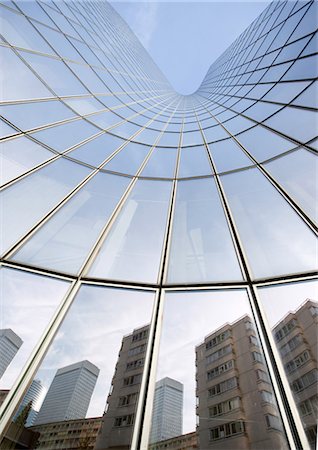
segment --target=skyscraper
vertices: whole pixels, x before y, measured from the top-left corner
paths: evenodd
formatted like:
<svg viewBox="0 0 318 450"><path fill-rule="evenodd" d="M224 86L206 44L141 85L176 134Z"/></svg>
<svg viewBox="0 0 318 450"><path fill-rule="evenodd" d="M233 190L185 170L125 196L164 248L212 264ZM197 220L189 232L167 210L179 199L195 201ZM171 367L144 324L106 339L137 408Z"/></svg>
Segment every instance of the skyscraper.
<svg viewBox="0 0 318 450"><path fill-rule="evenodd" d="M11 362L21 346L23 342L21 338L11 329L1 329L0 332L0 378L1 378Z"/></svg>
<svg viewBox="0 0 318 450"><path fill-rule="evenodd" d="M175 437L182 434L183 404L183 384L176 380L166 377L156 382L154 402L153 408L152 427L150 437L150 443L153 443Z"/></svg>
<svg viewBox="0 0 318 450"><path fill-rule="evenodd" d="M149 324L140 328L136 329L130 334L123 338L113 378L99 435L96 442L96 449L115 449L119 448L122 450L129 449L133 430L136 408L140 391L142 377L148 340Z"/></svg>
<svg viewBox="0 0 318 450"><path fill-rule="evenodd" d="M20 405L18 410L13 419L14 421L18 418L19 414L23 411L24 407L31 403L31 406L25 426L28 427L33 425L37 416L45 396L46 390L42 384L41 380L36 379L32 381L32 382L30 387L24 397Z"/></svg>
<svg viewBox="0 0 318 450"><path fill-rule="evenodd" d="M240 449L261 448L262 450L287 449L282 426L277 407L270 383L269 376L260 351L260 345L251 320L247 315L232 324L226 324L206 337L203 343L196 348L197 384L197 398L198 432L199 448L204 449L210 448L221 450L230 448L227 440L231 440L231 448Z"/></svg>
<svg viewBox="0 0 318 450"><path fill-rule="evenodd" d="M49 388L40 410L35 421L35 425L57 421L73 419L80 419L85 418L91 398L99 373L99 369L94 365L88 361L81 361L59 369L56 374Z"/></svg>
<svg viewBox="0 0 318 450"><path fill-rule="evenodd" d="M242 313L253 316L272 382L270 387L278 401L287 447L308 448L308 441L284 370L272 335L272 316L276 323L286 312L297 310L291 299L311 297L317 267L316 162L317 152L317 1L272 1L211 65L195 93L185 96L177 93L133 33L109 3L91 0L7 1L0 3L1 23L0 56L3 76L0 108L2 175L1 184L1 277L6 290L1 290L4 317L14 318L18 326L13 329L24 338L24 359L8 387L14 386L2 404L0 432L5 433L30 383L58 346L61 361L95 360L112 361L100 400L107 391L122 334L142 323L150 323L149 352L143 370L145 382L140 389L136 409L124 406L122 414L109 402L112 418L105 414L105 422L113 425L112 436L122 436L125 447L132 445L133 450L146 449L150 430L151 406L160 341L173 329L182 333L179 350L171 339L175 359L169 368L178 367L179 375L170 375L184 384L186 434L195 429L195 391L179 361L184 341L192 348L199 339L186 340L189 333L203 340L202 321L212 319L208 333L228 321L236 301L228 308L226 299L234 296L248 306ZM204 308L182 319L183 305L171 309L172 297L204 299ZM80 303L83 320L72 323L64 337L61 331ZM236 417L232 426L214 430L214 435L242 430L242 418ZM137 384L117 390L118 397L138 393ZM175 317L170 331L161 326L165 314ZM146 306L137 300L148 295L149 314L138 321ZM123 297L132 299L129 314L121 307ZM222 24L225 34L232 11L227 8ZM91 299L107 299L95 309L91 307ZM95 401L95 416L102 414L103 405ZM257 422L249 422L250 432L257 435ZM80 337L88 319L86 342ZM210 45L215 46L223 39L221 33ZM198 46L207 61L212 57ZM105 307L113 299L113 311ZM209 296L216 302L211 311ZM51 317L41 314L51 308ZM18 298L24 308L15 306ZM190 36L191 26L184 32Z"/></svg>

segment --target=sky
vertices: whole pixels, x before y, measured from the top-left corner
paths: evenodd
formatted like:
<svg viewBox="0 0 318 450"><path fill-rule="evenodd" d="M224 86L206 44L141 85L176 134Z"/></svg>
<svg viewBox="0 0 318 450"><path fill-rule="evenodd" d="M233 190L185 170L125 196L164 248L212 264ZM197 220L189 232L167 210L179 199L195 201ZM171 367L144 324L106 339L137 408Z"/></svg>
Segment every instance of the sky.
<svg viewBox="0 0 318 450"><path fill-rule="evenodd" d="M214 1L198 2L168 2L164 1L156 2L123 2L117 1L111 2L112 5L131 28L175 89L182 94L191 94L198 88L211 64L249 25L265 8L270 3L258 0L245 2L237 1L231 2L227 1L219 2Z"/></svg>

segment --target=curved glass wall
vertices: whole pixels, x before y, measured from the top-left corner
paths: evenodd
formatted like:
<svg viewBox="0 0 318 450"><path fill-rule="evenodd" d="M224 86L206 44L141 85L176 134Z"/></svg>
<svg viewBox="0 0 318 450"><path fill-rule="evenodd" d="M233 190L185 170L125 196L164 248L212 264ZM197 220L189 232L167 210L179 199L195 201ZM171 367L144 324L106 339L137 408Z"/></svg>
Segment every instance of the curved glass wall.
<svg viewBox="0 0 318 450"><path fill-rule="evenodd" d="M1 448L161 449L166 448L263 449L314 448L316 440L317 400L317 291L313 280L317 269L317 165L317 2L273 1L211 66L198 90L188 97L176 93L129 28L109 4L95 1L5 1L0 3L1 19L0 49L2 65L1 136L1 224L2 284L0 344L1 410Z"/></svg>

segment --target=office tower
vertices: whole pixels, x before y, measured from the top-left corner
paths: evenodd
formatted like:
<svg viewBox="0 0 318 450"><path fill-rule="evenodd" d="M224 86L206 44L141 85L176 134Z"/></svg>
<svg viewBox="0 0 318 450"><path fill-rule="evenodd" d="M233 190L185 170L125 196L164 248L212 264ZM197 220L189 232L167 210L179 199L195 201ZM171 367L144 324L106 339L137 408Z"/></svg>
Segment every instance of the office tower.
<svg viewBox="0 0 318 450"><path fill-rule="evenodd" d="M20 405L18 410L13 419L15 421L26 406L30 404L31 406L25 426L29 427L33 425L36 418L40 409L46 393L46 390L41 381L37 379L33 380Z"/></svg>
<svg viewBox="0 0 318 450"><path fill-rule="evenodd" d="M65 420L76 419L84 419L87 412L91 398L99 373L99 369L89 361L84 361L78 362L62 368L58 369L51 384L35 421L35 425Z"/></svg>
<svg viewBox="0 0 318 450"><path fill-rule="evenodd" d="M156 309L151 324L157 343L161 327L165 289L178 289L188 295L216 289L231 294L235 286L247 295L265 344L273 341L259 294L265 286L275 291L288 282L291 289L306 290L316 277L316 200L317 102L317 1L272 1L214 62L208 49L196 48L211 65L195 93L185 96L176 92L128 26L107 1L11 1L0 3L1 23L0 60L4 76L1 106L1 137L3 162L1 195L5 212L1 222L1 275L7 286L3 314L10 313L16 299L23 299L23 308L17 308L21 329L35 321L33 294L45 283L48 292L35 304L39 311L55 301L56 307L44 323L57 330L73 309L66 307L54 312L62 300L55 290L56 283L65 285L65 305L75 302L84 290L91 291L114 289L114 298L129 290L137 295L146 289L156 297ZM275 393L285 409L282 416L290 448L308 448L295 406L283 388L286 384L281 373L273 370ZM24 390L21 382L0 423L6 428L11 420L10 412L22 401ZM38 341L42 351L48 351L55 338L40 331L27 352L29 356ZM23 382L30 386L35 367L21 365ZM101 309L99 318L104 325L105 334L115 331L108 316ZM146 417L135 428L136 436L146 438ZM269 365L277 367L277 353L265 352ZM222 26L225 34L232 9L227 9ZM216 40L203 40L213 47L223 40L221 31ZM148 365L154 368L156 354L151 352ZM151 395L146 395L140 404L142 412ZM226 308L221 301L215 308L216 314ZM133 425L120 430L132 434ZM105 348L101 345L100 354L107 359ZM81 360L74 346L74 360ZM192 33L190 27L184 30L187 37ZM216 17L211 14L211 28Z"/></svg>
<svg viewBox="0 0 318 450"><path fill-rule="evenodd" d="M150 437L150 443L154 443L175 437L182 434L183 404L183 384L176 380L166 377L156 382L154 401L153 407L152 426Z"/></svg>
<svg viewBox="0 0 318 450"><path fill-rule="evenodd" d="M230 448L228 443L230 438L231 448L242 449L260 448L264 450L281 449L287 449L282 427L275 400L269 380L269 376L261 352L259 342L250 319L247 315L232 324L226 324L206 337L203 343L196 347L196 365L197 397L198 401L197 412L199 422L198 431L199 448L204 449L212 448L221 450Z"/></svg>
<svg viewBox="0 0 318 450"><path fill-rule="evenodd" d="M1 329L0 332L0 378L1 378L9 365L18 351L21 346L23 342L21 338L11 329Z"/></svg>
<svg viewBox="0 0 318 450"><path fill-rule="evenodd" d="M140 390L143 371L148 340L149 324L140 328L136 329L130 334L123 338L108 398L100 432L96 442L96 449L118 449L122 450L129 449L132 436L136 407Z"/></svg>
<svg viewBox="0 0 318 450"><path fill-rule="evenodd" d="M290 312L274 327L273 332L284 366L285 371L293 393L297 407L303 422L307 436L312 448L315 448L315 444L317 433L318 401L317 386L318 374L317 355L318 335L317 331L318 319L318 303L308 299L295 311Z"/></svg>
<svg viewBox="0 0 318 450"><path fill-rule="evenodd" d="M96 418L76 419L49 423L33 426L30 430L39 433L37 446L37 450L48 449L53 450L57 449L70 450L89 450L94 448L96 439L101 423L101 417Z"/></svg>

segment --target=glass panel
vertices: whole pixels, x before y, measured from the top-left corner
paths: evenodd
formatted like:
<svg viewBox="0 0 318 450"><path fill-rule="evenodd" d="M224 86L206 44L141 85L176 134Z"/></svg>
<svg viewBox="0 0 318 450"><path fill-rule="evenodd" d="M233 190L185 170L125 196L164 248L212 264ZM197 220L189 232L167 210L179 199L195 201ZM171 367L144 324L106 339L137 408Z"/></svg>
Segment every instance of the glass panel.
<svg viewBox="0 0 318 450"><path fill-rule="evenodd" d="M32 134L33 137L53 148L59 151L63 151L88 138L100 131L92 125L81 119L76 121L60 125L43 130Z"/></svg>
<svg viewBox="0 0 318 450"><path fill-rule="evenodd" d="M66 107L59 101L44 101L46 102L29 103L0 106L0 113L8 120L22 130L26 130L35 128L58 121L59 121L76 116L71 110Z"/></svg>
<svg viewBox="0 0 318 450"><path fill-rule="evenodd" d="M318 221L317 212L317 181L318 165L317 156L310 152L304 149L301 149L264 165L269 172L286 190L314 220Z"/></svg>
<svg viewBox="0 0 318 450"><path fill-rule="evenodd" d="M212 173L212 169L208 157L207 150L205 146L199 146L195 147L181 148L178 175L178 177L189 177L203 175L208 175Z"/></svg>
<svg viewBox="0 0 318 450"><path fill-rule="evenodd" d="M0 7L1 27L1 33L8 42L14 46L35 50L45 53L54 54L54 52L43 39L33 26L29 23L25 17L6 8Z"/></svg>
<svg viewBox="0 0 318 450"><path fill-rule="evenodd" d="M206 128L203 130L206 142L212 142L229 137L229 135L219 124L218 126L210 127L211 128Z"/></svg>
<svg viewBox="0 0 318 450"><path fill-rule="evenodd" d="M315 270L316 264L316 240L314 235L300 218L264 176L256 169L250 169L242 172L238 172L222 176L222 182L237 226L254 275L257 278L273 276Z"/></svg>
<svg viewBox="0 0 318 450"><path fill-rule="evenodd" d="M108 220L129 183L129 178L99 173L89 182L60 210L14 255L13 259L40 267L44 267L71 273L77 272L80 268L102 229Z"/></svg>
<svg viewBox="0 0 318 450"><path fill-rule="evenodd" d="M132 175L135 175L145 158L150 150L150 147L132 142L129 142L104 168L107 170L109 170Z"/></svg>
<svg viewBox="0 0 318 450"><path fill-rule="evenodd" d="M314 82L311 86L302 93L297 99L293 101L293 104L304 106L305 106L318 109L318 82Z"/></svg>
<svg viewBox="0 0 318 450"><path fill-rule="evenodd" d="M237 136L238 141L246 148L248 152L259 161L262 161L268 159L294 147L296 145L290 141L267 129L261 126L257 126Z"/></svg>
<svg viewBox="0 0 318 450"><path fill-rule="evenodd" d="M178 436L185 448L197 448L203 450L210 448L229 450L260 448L264 450L281 449L287 450L288 448L275 398L253 321L246 292L242 290L228 291L181 292L166 292L165 297L161 338L153 408L149 449L164 448L174 437ZM186 437L191 438L191 443L186 441Z"/></svg>
<svg viewBox="0 0 318 450"><path fill-rule="evenodd" d="M100 136L77 148L69 153L67 155L71 157L95 166L98 166L104 161L116 150L125 143L125 141L110 134L106 133Z"/></svg>
<svg viewBox="0 0 318 450"><path fill-rule="evenodd" d="M81 181L87 176L90 171L88 168L63 159L59 159L40 170L24 178L1 192L2 211L2 229L1 252L13 245L15 241L24 235L31 227L54 207L68 193Z"/></svg>
<svg viewBox="0 0 318 450"><path fill-rule="evenodd" d="M53 89L56 94L61 96L66 95L73 95L88 94L88 91L84 87L61 60L59 60L31 53L21 52L21 54L26 61L30 64L43 80Z"/></svg>
<svg viewBox="0 0 318 450"><path fill-rule="evenodd" d="M148 340L148 336L154 299L154 291L123 290L104 287L92 287L84 285L75 299L35 378L47 392L41 406L35 416L32 429L27 431L38 432L38 446L52 448L69 446L73 442L79 442L80 447L88 449L93 443L95 449L114 448L128 449L131 442L135 415L141 384ZM16 430L17 437L26 428L17 420L11 427Z"/></svg>
<svg viewBox="0 0 318 450"><path fill-rule="evenodd" d="M221 172L240 168L245 166L249 166L253 164L253 161L248 158L244 153L238 144L232 139L229 139L221 141L209 145L209 149L218 172Z"/></svg>
<svg viewBox="0 0 318 450"><path fill-rule="evenodd" d="M279 354L300 417L309 442L308 448L315 449L317 438L316 428L318 415L318 401L317 390L318 372L317 357L318 319L317 284L314 280L306 282L285 284L278 286L259 288L259 293Z"/></svg>
<svg viewBox="0 0 318 450"><path fill-rule="evenodd" d="M242 280L242 277L231 238L215 184L213 179L199 179L201 180L182 181L178 182L175 212L174 213L172 235L170 249L168 279L168 283L202 283L210 281Z"/></svg>
<svg viewBox="0 0 318 450"><path fill-rule="evenodd" d="M0 272L1 284L1 289L0 293L1 299L0 362L0 375L1 381L0 386L2 390L10 389L26 362L35 346L49 323L53 314L69 288L70 284L65 281L8 268L2 268Z"/></svg>
<svg viewBox="0 0 318 450"><path fill-rule="evenodd" d="M154 150L149 160L146 165L141 174L143 176L156 177L160 177L173 178L175 173L176 160L177 156L177 148L162 148L158 147L154 149Z"/></svg>
<svg viewBox="0 0 318 450"><path fill-rule="evenodd" d="M1 93L1 101L13 100L48 97L53 95L10 48L0 47L0 58L2 66L2 70L0 72L0 85L2 86Z"/></svg>
<svg viewBox="0 0 318 450"><path fill-rule="evenodd" d="M28 170L53 157L53 153L45 149L31 140L24 137L8 140L0 143L0 159L1 163L0 184L4 184L22 174Z"/></svg>
<svg viewBox="0 0 318 450"><path fill-rule="evenodd" d="M104 106L94 98L92 97L86 97L88 98L70 99L65 99L64 102L73 109L80 114L83 115L98 111L105 108L104 107Z"/></svg>
<svg viewBox="0 0 318 450"><path fill-rule="evenodd" d="M111 229L89 273L92 277L148 282L156 282L157 280L165 231L172 183L161 181L139 180L133 189Z"/></svg>

